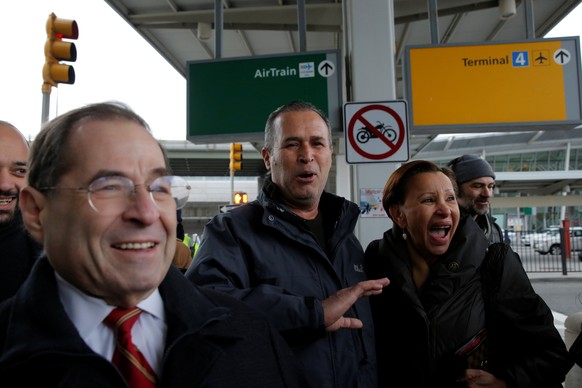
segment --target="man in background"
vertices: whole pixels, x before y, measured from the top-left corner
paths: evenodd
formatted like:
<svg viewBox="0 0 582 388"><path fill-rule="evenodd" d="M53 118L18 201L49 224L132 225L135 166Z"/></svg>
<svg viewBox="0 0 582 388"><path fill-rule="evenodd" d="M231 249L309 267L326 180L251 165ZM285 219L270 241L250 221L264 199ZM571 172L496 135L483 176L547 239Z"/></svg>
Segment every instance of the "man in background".
<svg viewBox="0 0 582 388"><path fill-rule="evenodd" d="M500 227L490 213L490 201L493 196L493 191L495 187L495 174L488 162L475 155L463 155L450 161L447 166L454 171L459 189L458 197L457 199L462 215L468 214L469 216L473 217L491 243L500 242L504 242L504 237Z"/></svg>
<svg viewBox="0 0 582 388"><path fill-rule="evenodd" d="M26 174L28 170L28 161L29 147L25 138L12 124L0 120L0 269L0 302L8 298L14 294L27 277L31 270L33 265L41 251L41 246L24 230L18 199L20 191L26 184Z"/></svg>

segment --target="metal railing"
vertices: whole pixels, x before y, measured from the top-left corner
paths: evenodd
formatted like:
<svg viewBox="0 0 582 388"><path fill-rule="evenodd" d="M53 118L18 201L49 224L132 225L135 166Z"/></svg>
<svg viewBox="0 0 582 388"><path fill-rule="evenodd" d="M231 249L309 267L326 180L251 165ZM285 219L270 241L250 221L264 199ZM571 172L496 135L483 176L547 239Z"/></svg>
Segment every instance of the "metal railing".
<svg viewBox="0 0 582 388"><path fill-rule="evenodd" d="M524 269L528 272L559 272L565 274L569 272L582 272L582 251L580 251L578 245L574 246L569 255L564 249L563 239L560 232L560 238L550 244L540 245L535 243L536 239L543 238L542 233L536 233L532 231L522 231L509 235L511 248L520 256ZM555 246L559 243L559 247Z"/></svg>

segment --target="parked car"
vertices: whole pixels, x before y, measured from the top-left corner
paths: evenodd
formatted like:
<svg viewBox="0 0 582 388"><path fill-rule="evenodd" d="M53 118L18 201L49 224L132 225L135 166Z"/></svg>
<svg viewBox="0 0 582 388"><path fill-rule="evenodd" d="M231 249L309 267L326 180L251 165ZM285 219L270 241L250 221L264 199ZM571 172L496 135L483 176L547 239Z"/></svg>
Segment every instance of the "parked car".
<svg viewBox="0 0 582 388"><path fill-rule="evenodd" d="M561 247L560 234L559 230L553 230L543 235L533 239L533 249L541 254L561 255ZM582 251L582 227L570 227L570 246L572 251Z"/></svg>
<svg viewBox="0 0 582 388"><path fill-rule="evenodd" d="M559 231L560 226L549 226L551 227L545 228L540 232L522 232L521 239L522 244L526 246L531 246L533 240L542 237L547 233L550 233L555 231Z"/></svg>

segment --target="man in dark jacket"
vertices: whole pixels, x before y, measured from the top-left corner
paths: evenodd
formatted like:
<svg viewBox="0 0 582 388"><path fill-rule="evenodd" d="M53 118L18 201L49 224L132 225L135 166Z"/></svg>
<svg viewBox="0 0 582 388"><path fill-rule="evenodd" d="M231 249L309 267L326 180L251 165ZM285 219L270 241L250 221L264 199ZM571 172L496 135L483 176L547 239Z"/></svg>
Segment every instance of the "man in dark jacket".
<svg viewBox="0 0 582 388"><path fill-rule="evenodd" d="M28 276L34 263L41 251L41 246L28 234L24 228L18 204L18 197L21 189L26 183L27 162L29 147L25 138L12 124L0 120L0 268L0 302L13 295Z"/></svg>
<svg viewBox="0 0 582 388"><path fill-rule="evenodd" d="M91 105L68 112L47 124L36 138L31 153L28 187L22 189L20 197L24 223L34 238L44 243L46 255L37 261L31 274L14 297L0 305L0 379L3 385L55 387L300 387L305 386L291 351L281 336L256 312L236 299L193 286L171 263L176 245L176 210L187 202L190 187L184 179L171 175L163 149L153 137L143 119L121 104L105 103Z"/></svg>
<svg viewBox="0 0 582 388"><path fill-rule="evenodd" d="M490 243L503 242L504 238L501 228L490 214L490 200L493 196L493 191L495 187L495 175L493 169L487 161L477 156L471 155L463 155L452 160L448 163L448 167L454 171L459 190L457 199L462 216L468 214L474 219L484 232Z"/></svg>
<svg viewBox="0 0 582 388"><path fill-rule="evenodd" d="M332 160L332 141L329 121L316 107L304 102L293 102L277 109L267 119L263 158L270 173L256 201L214 218L206 227L195 259L186 276L195 283L233 295L266 314L272 324L278 328L304 365L305 373L314 387L376 387L376 366L371 316L368 299L360 297L379 293L388 283L388 279L366 280L363 270L363 251L353 232L359 213L358 205L324 191Z"/></svg>

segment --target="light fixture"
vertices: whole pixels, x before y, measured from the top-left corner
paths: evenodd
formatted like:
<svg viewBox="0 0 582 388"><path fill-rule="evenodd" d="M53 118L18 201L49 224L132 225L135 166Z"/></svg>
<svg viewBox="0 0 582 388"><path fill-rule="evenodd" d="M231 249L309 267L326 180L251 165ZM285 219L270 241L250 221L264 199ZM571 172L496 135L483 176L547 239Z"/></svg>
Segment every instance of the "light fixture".
<svg viewBox="0 0 582 388"><path fill-rule="evenodd" d="M210 23L204 22L199 22L197 26L197 38L204 41L210 39L212 31L212 28Z"/></svg>
<svg viewBox="0 0 582 388"><path fill-rule="evenodd" d="M502 20L506 20L512 17L516 14L516 1L514 0L499 0L499 5L500 19Z"/></svg>

